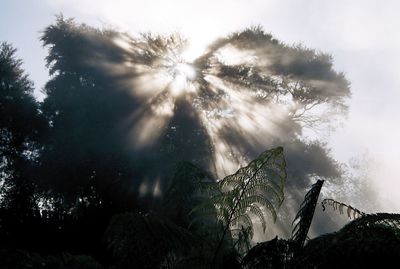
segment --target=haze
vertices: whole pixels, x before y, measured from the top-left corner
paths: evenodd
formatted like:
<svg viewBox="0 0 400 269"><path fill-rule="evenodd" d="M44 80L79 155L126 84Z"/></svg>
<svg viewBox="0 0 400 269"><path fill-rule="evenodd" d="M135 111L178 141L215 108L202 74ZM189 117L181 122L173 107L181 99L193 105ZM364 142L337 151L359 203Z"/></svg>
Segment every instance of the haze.
<svg viewBox="0 0 400 269"><path fill-rule="evenodd" d="M25 62L24 67L34 81L37 89L42 88L48 77L44 62L46 52L39 41L40 32L55 19L54 15L62 12L65 17L74 17L79 22L83 22L93 26L111 26L133 34L149 31L159 33L180 32L190 40L191 46L185 56L190 60L201 54L206 45L219 36L253 25L260 25L280 40L288 44L301 43L307 47L318 49L333 56L336 70L344 72L351 83L352 96L350 100L348 117L335 132L320 131L316 133L310 131L308 135L322 137L329 143L335 158L342 162L347 162L352 158L362 158L366 156L371 160L369 168L381 202L380 210L395 212L400 211L400 199L396 192L400 186L396 168L400 163L399 141L400 129L397 124L397 118L400 113L400 79L397 74L400 69L400 34L397 29L400 24L400 19L397 15L400 5L395 1L317 1L178 1L95 1L68 1L64 0L50 1L40 1L4 0L0 5L0 39L11 42L18 50L18 54ZM362 209L364 205L356 205ZM39 91L36 95L41 98Z"/></svg>

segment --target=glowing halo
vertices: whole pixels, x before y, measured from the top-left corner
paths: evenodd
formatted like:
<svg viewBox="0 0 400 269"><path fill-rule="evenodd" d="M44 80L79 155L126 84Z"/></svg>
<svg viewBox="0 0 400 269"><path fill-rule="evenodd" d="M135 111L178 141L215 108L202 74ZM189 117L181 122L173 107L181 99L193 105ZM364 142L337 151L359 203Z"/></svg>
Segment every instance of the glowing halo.
<svg viewBox="0 0 400 269"><path fill-rule="evenodd" d="M171 92L173 96L178 96L184 93L191 92L195 91L195 88L192 83L196 78L196 74L195 70L193 66L185 62L181 61L172 62L168 70L172 77L170 88Z"/></svg>

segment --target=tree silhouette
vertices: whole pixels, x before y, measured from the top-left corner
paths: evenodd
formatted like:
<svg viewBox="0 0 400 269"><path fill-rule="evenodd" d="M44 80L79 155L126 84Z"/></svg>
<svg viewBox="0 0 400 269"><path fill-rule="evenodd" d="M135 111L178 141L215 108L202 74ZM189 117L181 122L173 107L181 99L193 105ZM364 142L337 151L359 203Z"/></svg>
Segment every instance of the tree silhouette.
<svg viewBox="0 0 400 269"><path fill-rule="evenodd" d="M25 73L21 66L23 62L15 56L16 49L7 43L0 43L0 50L0 159L0 209L2 213L0 230L8 230L9 236L0 232L2 244L14 243L18 244L23 240L27 243L26 237L32 236L31 231L23 228L32 224L33 218L38 215L36 190L37 176L35 173L35 168L38 164L38 157L40 153L39 138L39 132L45 127L45 122L39 110L39 107L33 96L33 84Z"/></svg>
<svg viewBox="0 0 400 269"><path fill-rule="evenodd" d="M317 127L332 120L332 115L339 115L346 112L346 100L350 94L347 81L342 74L333 71L331 57L300 46L288 46L274 39L260 28L248 29L218 40L210 45L206 52L192 63L186 62L180 55L185 48L187 42L178 35L160 36L145 34L137 37L111 30L100 30L59 17L56 23L45 29L42 39L45 46L49 48L48 64L52 78L46 85L47 97L42 109L52 125L49 132L43 156L44 167L51 167L54 172L46 171L46 185L61 193L65 202L72 204L77 200L99 195L111 202L115 197L106 197L109 190L117 188L118 197L142 197L139 201L125 200L125 208L139 203L148 206L154 198L160 198L170 184L167 175L172 175L174 163L181 161L189 161L211 172L219 178L232 173L241 165L258 156L260 149L282 144L286 149L288 161L292 163L289 173L289 188L294 190L294 197L298 200L297 189L306 187L310 182L309 175L317 175L329 179L337 178L342 173L323 143L308 142L300 138L303 130L307 126ZM110 202L102 201L103 205Z"/></svg>
<svg viewBox="0 0 400 269"><path fill-rule="evenodd" d="M332 60L328 55L300 46L289 46L276 40L260 28L250 28L217 40L209 46L202 56L190 63L181 57L187 42L178 35L163 36L144 34L136 37L113 30L101 30L60 17L44 30L41 40L49 52L46 59L50 77L44 88L46 99L39 105L32 96L32 84L23 73L20 62L14 58L14 51L7 43L1 46L1 81L0 112L8 117L0 118L2 200L2 221L9 220L1 231L26 231L10 235L8 242L15 241L15 248L35 249L45 255L65 252L90 254L105 264L112 262L104 245L103 234L107 230L105 240L111 245L118 260L117 266L145 265L153 257L150 267L165 263L190 266L207 255L207 265L238 266L237 255L248 250L254 215L261 221L263 228L268 227L269 218L265 217L268 210L275 215L280 225L287 225L304 190L315 176L332 181L343 173L323 143L306 141L301 135L306 128L321 128L326 124L334 125L333 119L347 112L346 100L350 95L348 83L342 74L332 70ZM283 184L264 181L276 170L259 169L260 159L229 177L225 177L260 155L260 150L277 146L284 146L287 163L287 199L280 214L274 210L283 202ZM192 221L196 217L204 218L195 208L205 204L212 205L204 226ZM184 251L186 232L195 237L196 247ZM143 230L155 230L154 234L144 233L146 243L137 243ZM31 220L12 229L13 220L24 220L22 215ZM200 191L196 184L215 187L207 194ZM260 172L260 176L248 179L248 170ZM12 212L18 212L15 218L3 217ZM269 244L284 246L278 239ZM274 195L263 199L264 191ZM179 242L172 247L167 244L172 241ZM182 164L174 176L177 163Z"/></svg>

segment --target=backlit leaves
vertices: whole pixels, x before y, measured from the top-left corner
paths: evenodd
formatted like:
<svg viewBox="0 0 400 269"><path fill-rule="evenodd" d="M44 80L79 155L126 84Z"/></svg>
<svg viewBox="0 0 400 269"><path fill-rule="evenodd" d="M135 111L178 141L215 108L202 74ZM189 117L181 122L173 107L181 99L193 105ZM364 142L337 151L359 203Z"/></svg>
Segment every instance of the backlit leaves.
<svg viewBox="0 0 400 269"><path fill-rule="evenodd" d="M241 226L252 227L253 222L252 217L260 221L264 231L266 228L265 209L271 213L274 220L276 220L276 209L282 204L284 197L283 190L286 179L286 163L284 157L282 148L278 147L264 152L256 159L251 162L245 167L240 168L236 173L228 176L215 184L214 188L210 188L210 199L204 203L195 208L192 213L203 214L214 213L219 221L225 226Z"/></svg>

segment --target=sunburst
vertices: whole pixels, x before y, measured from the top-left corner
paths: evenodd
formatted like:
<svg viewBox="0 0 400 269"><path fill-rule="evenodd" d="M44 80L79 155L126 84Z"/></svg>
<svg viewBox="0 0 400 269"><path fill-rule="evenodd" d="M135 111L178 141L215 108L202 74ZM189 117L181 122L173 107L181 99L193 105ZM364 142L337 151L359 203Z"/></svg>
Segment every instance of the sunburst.
<svg viewBox="0 0 400 269"><path fill-rule="evenodd" d="M321 119L321 109L317 110L319 118L313 117L313 108L317 107L339 111L338 106L342 106L348 92L348 85L344 78L330 69L329 61L325 62L324 55L318 56L312 51L300 48L291 48L281 44L259 29L250 29L219 40L210 45L203 55L192 62L183 60L187 42L178 35L164 36L144 35L141 40L132 40L118 45L133 56L130 60L139 72L133 75L133 96L147 96L143 101L143 106L135 112L133 130L135 138L133 142L136 147L145 147L155 142L164 132L175 112L179 100L184 100L191 105L192 111L201 122L212 144L214 172L219 176L231 173L248 161L247 155L252 155L274 143L275 140L289 141L297 138L302 124L313 124ZM312 73L308 74L307 68L317 62L329 76ZM244 142L248 148L253 148L255 152L245 152L241 146Z"/></svg>

